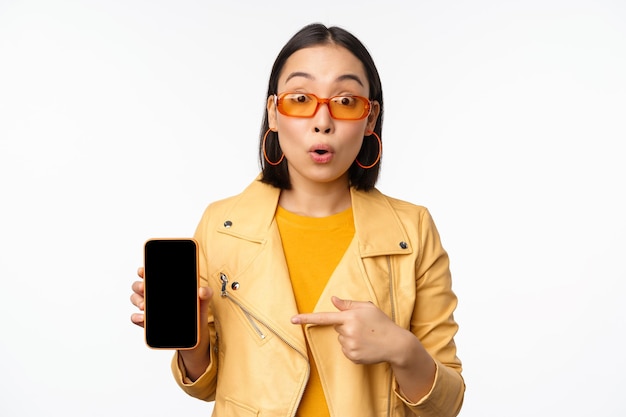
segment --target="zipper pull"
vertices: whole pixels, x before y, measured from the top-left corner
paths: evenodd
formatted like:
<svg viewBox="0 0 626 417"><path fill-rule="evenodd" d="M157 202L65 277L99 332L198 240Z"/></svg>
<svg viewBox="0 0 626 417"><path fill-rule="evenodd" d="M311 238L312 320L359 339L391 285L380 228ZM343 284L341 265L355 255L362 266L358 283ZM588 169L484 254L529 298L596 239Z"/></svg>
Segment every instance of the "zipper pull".
<svg viewBox="0 0 626 417"><path fill-rule="evenodd" d="M221 296L223 297L227 296L226 286L228 282L228 278L224 273L220 273L220 279L222 283L221 292Z"/></svg>

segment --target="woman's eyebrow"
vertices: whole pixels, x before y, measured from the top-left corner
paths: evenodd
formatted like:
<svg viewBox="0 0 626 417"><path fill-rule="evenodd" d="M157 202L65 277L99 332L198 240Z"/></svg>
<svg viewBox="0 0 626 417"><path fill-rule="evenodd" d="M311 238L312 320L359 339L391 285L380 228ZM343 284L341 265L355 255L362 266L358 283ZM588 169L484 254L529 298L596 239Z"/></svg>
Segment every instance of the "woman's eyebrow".
<svg viewBox="0 0 626 417"><path fill-rule="evenodd" d="M335 80L338 82L349 80L356 81L359 85L364 86L363 82L362 82L360 77L354 74L345 74L340 76ZM312 80L316 78L310 74L305 72L297 71L289 74L286 79L285 83L293 78L297 77L301 77Z"/></svg>
<svg viewBox="0 0 626 417"><path fill-rule="evenodd" d="M364 86L363 82L361 80L357 75L353 74L346 74L337 78L337 81L353 80L357 82L359 85Z"/></svg>
<svg viewBox="0 0 626 417"><path fill-rule="evenodd" d="M285 81L285 83L289 81L291 79L297 77L302 77L313 80L315 78L310 74L309 73L296 71L297 72L293 72L288 75Z"/></svg>

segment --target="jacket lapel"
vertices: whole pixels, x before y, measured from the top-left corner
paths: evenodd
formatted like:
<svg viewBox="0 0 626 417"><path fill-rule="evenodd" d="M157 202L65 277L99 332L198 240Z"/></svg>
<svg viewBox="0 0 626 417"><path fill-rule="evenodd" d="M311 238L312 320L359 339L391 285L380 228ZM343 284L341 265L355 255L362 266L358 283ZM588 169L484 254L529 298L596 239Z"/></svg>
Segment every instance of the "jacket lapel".
<svg viewBox="0 0 626 417"><path fill-rule="evenodd" d="M401 222L386 196L376 189L367 192L351 189L351 194L355 224L356 236L359 243L359 251L362 258L368 257L401 254L408 254L412 252L411 244L407 234Z"/></svg>
<svg viewBox="0 0 626 417"><path fill-rule="evenodd" d="M331 276L316 305L314 312L337 311L331 301L331 295L346 299L360 301L372 301L378 306L383 300L377 300L375 288L377 277L370 277L364 264L364 259L374 257L400 254L404 255L412 253L412 249L405 230L395 212L390 205L386 197L375 189L368 192L359 191L352 189L352 201L355 226L355 237ZM388 276L388 272L383 272L385 280Z"/></svg>

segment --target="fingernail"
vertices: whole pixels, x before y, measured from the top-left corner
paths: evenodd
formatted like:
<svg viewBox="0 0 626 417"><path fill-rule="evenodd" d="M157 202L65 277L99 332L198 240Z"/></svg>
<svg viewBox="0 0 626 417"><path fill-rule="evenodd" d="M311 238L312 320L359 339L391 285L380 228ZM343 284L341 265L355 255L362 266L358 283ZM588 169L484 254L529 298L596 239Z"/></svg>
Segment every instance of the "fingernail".
<svg viewBox="0 0 626 417"><path fill-rule="evenodd" d="M291 323L294 324L300 324L300 318L295 316L291 318Z"/></svg>

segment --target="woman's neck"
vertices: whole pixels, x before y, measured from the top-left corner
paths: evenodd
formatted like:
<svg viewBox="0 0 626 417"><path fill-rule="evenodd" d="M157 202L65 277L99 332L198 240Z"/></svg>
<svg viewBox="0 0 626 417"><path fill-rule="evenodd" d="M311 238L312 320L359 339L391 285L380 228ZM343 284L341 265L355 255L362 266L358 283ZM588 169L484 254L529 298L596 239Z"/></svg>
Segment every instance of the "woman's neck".
<svg viewBox="0 0 626 417"><path fill-rule="evenodd" d="M279 205L290 212L305 216L314 217L324 217L336 214L345 210L351 207L351 198L349 186L346 181L337 181L328 183L309 183L303 184L298 182L292 185L292 190L282 190L279 201Z"/></svg>

